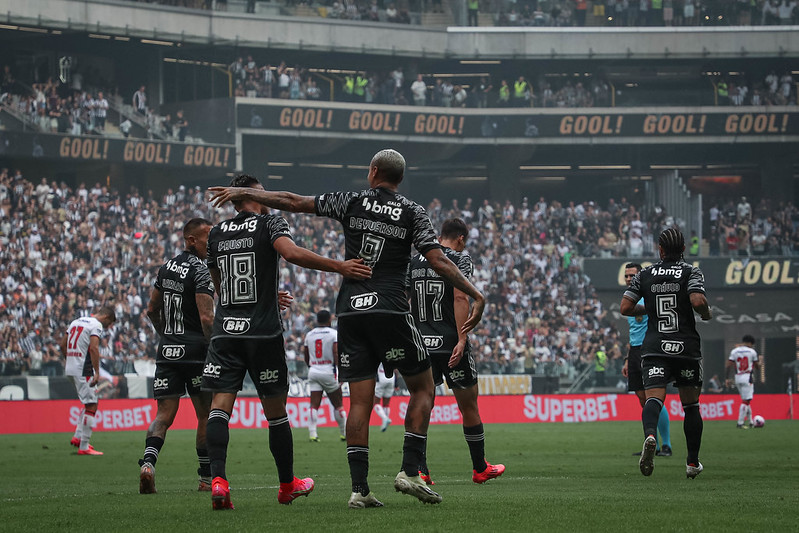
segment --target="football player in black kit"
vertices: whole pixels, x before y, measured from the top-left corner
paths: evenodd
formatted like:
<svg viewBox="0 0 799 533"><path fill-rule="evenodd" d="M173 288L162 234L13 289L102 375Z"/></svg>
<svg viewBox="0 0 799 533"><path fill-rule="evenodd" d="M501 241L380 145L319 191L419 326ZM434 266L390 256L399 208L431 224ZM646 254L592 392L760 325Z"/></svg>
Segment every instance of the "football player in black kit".
<svg viewBox="0 0 799 533"><path fill-rule="evenodd" d="M229 418L245 375L249 373L257 389L269 427L269 446L277 467L279 480L278 503L288 504L300 496L306 496L315 488L312 478L299 479L293 475L293 441L286 409L286 403L289 386L284 347L283 327L279 312L278 283L280 257L298 266L337 273L349 278L363 280L371 276L371 269L360 259L341 261L325 258L296 245L291 237L288 224L284 218L270 214L264 206L251 200L244 199L232 202L238 215L213 227L208 238L208 267L219 297L201 387L214 393L207 425L207 443L212 478L212 509L233 509L225 470L229 433ZM234 178L230 184L233 189L264 190L257 179L246 174Z"/></svg>
<svg viewBox="0 0 799 533"><path fill-rule="evenodd" d="M447 283L435 272L422 254L416 254L411 258L405 287L411 299L411 312L430 353L434 381L436 385L441 385L445 379L452 390L463 418L463 430L473 464L473 482L482 483L500 476L505 472L505 465L490 465L484 457L485 440L484 431L478 408L478 377L472 352L466 333L460 330L469 312L469 299L466 294ZM439 239L445 254L459 269L468 280L474 271L471 259L464 251L468 234L468 228L463 220L456 218L444 221ZM420 475L428 485L433 485L425 459L421 467Z"/></svg>
<svg viewBox="0 0 799 533"><path fill-rule="evenodd" d="M210 393L201 391L202 372L214 317L213 288L208 268L205 263L208 235L213 223L201 218L188 220L183 229L185 251L168 261L159 269L148 306L147 314L161 338L156 359L156 369L153 390L157 405L157 413L147 432L144 455L140 461L140 494L155 493L155 466L167 432L177 413L181 396L188 390L197 418L196 447L199 463L199 491L211 491L211 482L208 455L206 448L206 426L211 400Z"/></svg>
<svg viewBox="0 0 799 533"><path fill-rule="evenodd" d="M379 151L372 159L368 173L369 189L363 191L326 193L316 197L302 196L287 192L256 191L228 188L211 188L215 205L247 197L271 208L330 217L341 222L345 238L345 258L360 258L373 269L371 278L364 280L344 279L339 292L336 311L339 333L340 377L350 386L350 410L347 422L347 453L352 482L352 491L348 504L352 508L379 507L383 504L370 492L367 479L369 462L369 419L373 407L376 371L381 361L388 375L396 369L402 373L411 396L406 415L402 467L394 482L395 489L427 503L439 503L442 497L430 489L418 474L424 452L430 414L433 404L434 384L427 350L410 314L405 289L405 279L412 245L425 256L433 269L447 281L476 301L462 327L465 334L479 322L485 305L484 297L443 253L428 216L422 207L397 193L398 187L404 176L405 160L396 150Z"/></svg>
<svg viewBox="0 0 799 533"><path fill-rule="evenodd" d="M686 473L688 478L694 479L703 469L699 456L703 426L699 405L702 382L702 359L699 336L694 316L694 310L706 321L713 317L705 295L704 276L699 268L685 263L683 257L685 247L683 234L675 228L668 228L661 233L658 240L661 261L641 270L630 283L621 301L620 310L624 316L648 315L648 325L642 348L642 370L646 399L642 414L645 439L639 464L642 474L648 476L652 474L657 443L655 435L660 411L663 407L667 383L676 382L685 414L684 427L687 449ZM644 307L635 303L644 298Z"/></svg>

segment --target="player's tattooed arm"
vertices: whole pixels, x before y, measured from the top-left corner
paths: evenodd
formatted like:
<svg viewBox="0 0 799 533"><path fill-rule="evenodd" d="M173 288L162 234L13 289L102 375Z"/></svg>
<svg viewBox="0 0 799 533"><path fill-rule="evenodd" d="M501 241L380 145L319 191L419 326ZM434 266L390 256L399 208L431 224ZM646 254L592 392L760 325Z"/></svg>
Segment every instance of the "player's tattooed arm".
<svg viewBox="0 0 799 533"><path fill-rule="evenodd" d="M165 320L163 312L163 300L161 292L157 289L153 288L147 310L147 315L154 327L156 331L159 335L163 335L165 324Z"/></svg>
<svg viewBox="0 0 799 533"><path fill-rule="evenodd" d="M203 293L196 293L195 299L199 315L204 336L209 342L211 337L214 319L214 300L211 295Z"/></svg>
<svg viewBox="0 0 799 533"><path fill-rule="evenodd" d="M712 313L708 302L705 295L700 292L692 292L689 296L692 307L701 317L705 321L712 319Z"/></svg>
<svg viewBox="0 0 799 533"><path fill-rule="evenodd" d="M267 207L284 211L299 213L315 213L314 197L298 195L287 191L267 191L250 187L211 187L207 190L212 193L211 202L214 207L219 207L228 202L243 200L253 200Z"/></svg>
<svg viewBox="0 0 799 533"><path fill-rule="evenodd" d="M330 272L335 272L345 277L360 280L371 278L372 269L363 263L363 259L352 259L345 261L340 261L320 256L311 251L296 245L290 237L280 236L273 243L273 248L287 261L300 267Z"/></svg>
<svg viewBox="0 0 799 533"><path fill-rule="evenodd" d="M458 332L458 341L454 349L448 362L448 366L453 369L460 361L464 353L467 341L467 333L463 331L463 325L468 317L469 311L469 298L464 292L457 289L453 289L453 295L454 297L453 306L455 321Z"/></svg>
<svg viewBox="0 0 799 533"><path fill-rule="evenodd" d="M642 316L647 314L645 306L636 303L639 300L633 300L629 295L625 294L622 299L620 306L620 313L625 316Z"/></svg>
<svg viewBox="0 0 799 533"><path fill-rule="evenodd" d="M423 254L434 270L455 288L463 292L474 300L474 304L461 329L464 334L469 332L480 322L485 306L485 299L481 292L467 279L459 269L443 252L440 248L433 248Z"/></svg>

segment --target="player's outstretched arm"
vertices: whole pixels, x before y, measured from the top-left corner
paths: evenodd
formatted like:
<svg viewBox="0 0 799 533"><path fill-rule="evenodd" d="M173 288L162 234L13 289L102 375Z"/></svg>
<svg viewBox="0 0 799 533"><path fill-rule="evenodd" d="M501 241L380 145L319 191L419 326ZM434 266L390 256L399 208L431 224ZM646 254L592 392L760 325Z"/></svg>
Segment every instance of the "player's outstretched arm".
<svg viewBox="0 0 799 533"><path fill-rule="evenodd" d="M712 313L708 302L705 295L699 292L692 292L689 296L692 307L701 317L705 321L712 319Z"/></svg>
<svg viewBox="0 0 799 533"><path fill-rule="evenodd" d="M274 241L273 245L276 251L285 259L289 262L302 267L322 271L338 273L344 277L358 280L362 280L371 278L372 268L364 264L362 259L353 259L345 261L340 261L320 256L304 248L297 246L289 237L280 237Z"/></svg>
<svg viewBox="0 0 799 533"><path fill-rule="evenodd" d="M446 256L440 248L434 248L423 254L432 268L455 288L463 292L474 300L474 304L461 329L464 334L469 332L480 322L485 306L485 298L475 286L465 277L454 263L449 259Z"/></svg>
<svg viewBox="0 0 799 533"><path fill-rule="evenodd" d="M299 213L315 213L314 196L302 196L286 191L268 191L246 187L211 187L207 190L212 193L211 202L214 207L219 207L228 202L243 200L253 200L267 207L284 211Z"/></svg>

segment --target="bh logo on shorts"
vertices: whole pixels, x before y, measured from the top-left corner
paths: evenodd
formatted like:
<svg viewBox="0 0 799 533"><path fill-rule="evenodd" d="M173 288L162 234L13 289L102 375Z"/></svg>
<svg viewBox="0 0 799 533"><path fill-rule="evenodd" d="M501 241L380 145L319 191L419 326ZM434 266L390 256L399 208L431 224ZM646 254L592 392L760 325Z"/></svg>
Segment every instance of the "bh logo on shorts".
<svg viewBox="0 0 799 533"><path fill-rule="evenodd" d="M404 354L404 349L393 348L385 353L385 357L386 361L395 361L404 358L405 352Z"/></svg>
<svg viewBox="0 0 799 533"><path fill-rule="evenodd" d="M221 365L215 365L212 363L207 363L203 371L203 376L211 378L219 378L221 374Z"/></svg>
<svg viewBox="0 0 799 533"><path fill-rule="evenodd" d="M344 367L349 367L350 365L350 355L345 353L341 353L339 357L339 366Z"/></svg>
<svg viewBox="0 0 799 533"><path fill-rule="evenodd" d="M266 370L259 373L259 382L263 384L274 383L278 381L279 374L279 370Z"/></svg>
<svg viewBox="0 0 799 533"><path fill-rule="evenodd" d="M650 378L659 377L665 377L665 369L662 367L654 367L649 369L648 373L648 377Z"/></svg>
<svg viewBox="0 0 799 533"><path fill-rule="evenodd" d="M661 348L663 353L672 355L676 355L681 354L684 350L684 344L682 341L668 340L662 340L661 343Z"/></svg>
<svg viewBox="0 0 799 533"><path fill-rule="evenodd" d="M443 336L435 336L429 335L431 336L423 336L425 347L429 350L435 350L440 349L443 345Z"/></svg>
<svg viewBox="0 0 799 533"><path fill-rule="evenodd" d="M168 380L168 378L155 378L154 381L153 386L154 390L163 390L167 389L169 385Z"/></svg>
<svg viewBox="0 0 799 533"><path fill-rule="evenodd" d="M176 360L182 358L185 354L185 347L182 345L164 345L162 348L162 355L165 359L170 360Z"/></svg>
<svg viewBox="0 0 799 533"><path fill-rule="evenodd" d="M378 298L376 292L367 293L353 296L350 299L350 305L353 309L362 311L370 309L376 306L378 302Z"/></svg>
<svg viewBox="0 0 799 533"><path fill-rule="evenodd" d="M223 329L227 334L238 335L246 333L250 327L250 318L232 317L226 317L223 322Z"/></svg>
<svg viewBox="0 0 799 533"><path fill-rule="evenodd" d="M693 379L695 376L695 370L686 369L682 369L684 370L681 370L681 377L688 379Z"/></svg>
<svg viewBox="0 0 799 533"><path fill-rule="evenodd" d="M463 370L454 370L450 372L449 371L449 376L452 381L456 381L461 380L465 378L465 371Z"/></svg>

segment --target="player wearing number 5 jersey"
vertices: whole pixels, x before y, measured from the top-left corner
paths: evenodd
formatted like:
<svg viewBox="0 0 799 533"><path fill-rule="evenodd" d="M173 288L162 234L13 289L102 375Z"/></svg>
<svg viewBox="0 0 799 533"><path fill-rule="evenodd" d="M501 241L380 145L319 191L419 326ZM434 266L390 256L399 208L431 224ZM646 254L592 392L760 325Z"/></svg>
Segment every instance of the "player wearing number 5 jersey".
<svg viewBox="0 0 799 533"><path fill-rule="evenodd" d="M100 363L99 342L104 330L116 321L115 313L112 307L103 307L90 317L82 317L75 320L70 324L60 343L61 352L66 356L65 375L71 377L76 387L79 399L83 405L71 444L79 447L78 455L103 455L103 453L95 450L89 443L95 424L95 415L98 406L97 385L100 375Z"/></svg>
<svg viewBox="0 0 799 533"><path fill-rule="evenodd" d="M345 239L345 257L361 259L373 269L371 278L363 280L345 279L342 283L337 302L340 367L341 378L350 384L350 409L347 424L347 453L352 483L352 491L348 505L353 508L383 506L370 491L367 479L369 460L368 438L370 417L374 399L376 369L382 361L387 374L397 368L402 373L410 394L405 423L402 470L395 478L395 489L429 503L440 503L441 497L427 487L418 475L418 468L423 455L433 400L434 387L428 354L410 315L404 284L412 246L425 256L433 269L454 286L476 301L463 326L464 332L471 330L480 320L485 304L484 297L443 253L438 243L430 220L423 208L397 192L404 175L405 161L401 154L391 149L378 152L372 159L367 176L370 188L360 192L333 192L314 197L300 196L292 193L213 188L215 205L246 197L273 208L330 217L341 222Z"/></svg>
<svg viewBox="0 0 799 533"><path fill-rule="evenodd" d="M754 337L746 334L742 339L742 343L731 350L726 366L727 375L726 384L728 388L731 384L731 374L735 374L735 384L741 396L742 401L739 411L739 415L737 423L738 428L744 428L747 421L750 429L753 425L752 412L750 403L753 397L754 386L753 381L753 372L760 367L757 353L754 349L755 341Z"/></svg>
<svg viewBox="0 0 799 533"><path fill-rule="evenodd" d="M698 404L702 383L702 359L699 334L696 329L694 311L700 314L703 320L710 320L712 316L705 294L704 277L700 269L684 262L683 255L685 247L683 234L675 228L668 228L661 233L658 240L661 261L643 269L631 279L620 304L620 312L626 316L648 316L648 324L641 351L643 383L646 395L642 416L645 439L639 464L642 474L649 477L654 469L653 458L657 448L656 433L659 416L665 399L667 383L676 382L685 414L684 429L688 453L686 471L688 478L694 478L704 469L699 460L703 424ZM644 305L636 304L643 297Z"/></svg>
<svg viewBox="0 0 799 533"><path fill-rule="evenodd" d="M153 385L153 395L157 402L157 413L147 432L143 457L139 460L140 472L139 493L144 494L155 493L155 467L167 433L177 414L181 396L188 391L197 417L196 448L199 465L199 491L211 491L210 469L206 441L206 426L211 398L210 393L201 391L203 369L214 316L213 287L206 260L208 234L213 224L206 219L195 218L188 221L183 227L184 251L166 262L159 270L151 294L147 314L161 338L156 357L156 370Z"/></svg>
<svg viewBox="0 0 799 533"><path fill-rule="evenodd" d="M345 440L346 413L343 407L342 393L336 374L336 368L338 359L337 346L337 331L331 327L331 313L327 310L322 310L317 313L317 327L307 333L304 343L304 360L309 367L308 378L308 383L310 391L310 416L309 425L310 441L319 442L317 431L318 410L321 404L322 392L326 393L334 410L334 417L339 427L341 435L341 440Z"/></svg>
<svg viewBox="0 0 799 533"><path fill-rule="evenodd" d="M288 224L284 218L270 214L260 203L244 199L233 202L238 215L217 225L210 232L208 240L208 267L219 297L203 378L203 389L213 391L213 398L207 426L207 442L212 478L212 505L214 509L231 509L230 492L225 470L229 433L229 419L246 373L250 375L258 392L268 422L270 450L277 466L279 480L278 503L288 504L299 496L308 495L314 488L313 480L295 478L293 471L293 442L286 407L289 385L283 338L283 327L279 312L278 285L280 256L298 266L339 273L344 276L362 279L371 276L371 269L360 260L339 261L322 257L296 245L292 239ZM246 174L232 179L231 189L264 190L257 179Z"/></svg>

